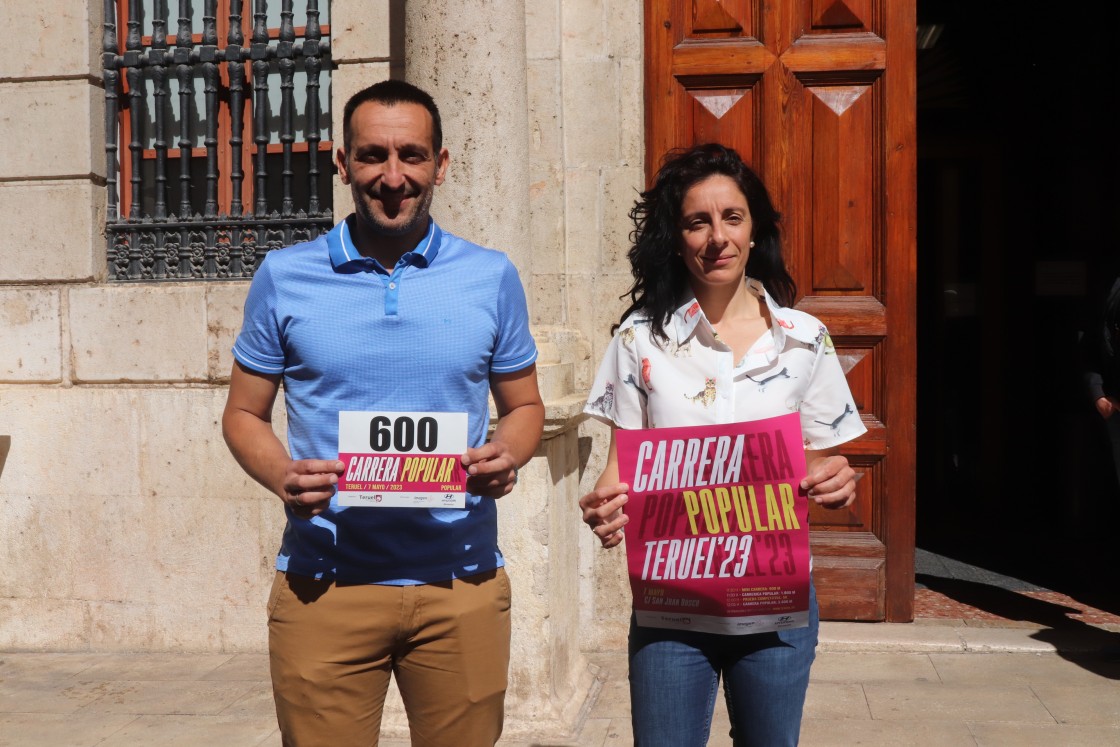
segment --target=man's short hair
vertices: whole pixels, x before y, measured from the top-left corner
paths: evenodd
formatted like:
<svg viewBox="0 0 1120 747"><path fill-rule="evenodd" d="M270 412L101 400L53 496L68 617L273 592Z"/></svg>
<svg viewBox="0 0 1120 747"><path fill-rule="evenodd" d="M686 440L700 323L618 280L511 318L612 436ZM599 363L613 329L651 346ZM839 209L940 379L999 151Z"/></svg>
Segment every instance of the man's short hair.
<svg viewBox="0 0 1120 747"><path fill-rule="evenodd" d="M375 102L389 107L401 103L410 103L422 105L430 113L432 120L432 137L433 153L438 154L442 147L442 126L439 111L431 95L414 85L404 81L391 79L376 83L354 94L344 106L343 137L344 146L349 152L350 144L352 115L359 106L368 102Z"/></svg>

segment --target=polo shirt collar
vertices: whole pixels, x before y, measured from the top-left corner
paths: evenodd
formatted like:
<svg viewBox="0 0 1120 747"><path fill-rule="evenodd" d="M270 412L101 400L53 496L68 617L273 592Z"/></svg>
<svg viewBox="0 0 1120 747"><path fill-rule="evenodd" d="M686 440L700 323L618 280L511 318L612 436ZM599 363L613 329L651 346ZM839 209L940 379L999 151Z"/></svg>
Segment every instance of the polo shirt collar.
<svg viewBox="0 0 1120 747"><path fill-rule="evenodd" d="M354 245L351 237L350 222L355 216L351 214L348 218L338 223L326 236L330 260L336 272L355 272L376 270L380 265L376 260L363 256ZM442 241L442 231L433 219L429 218L428 231L415 248L401 256L405 263L427 268L436 258ZM391 272L394 268L381 268Z"/></svg>

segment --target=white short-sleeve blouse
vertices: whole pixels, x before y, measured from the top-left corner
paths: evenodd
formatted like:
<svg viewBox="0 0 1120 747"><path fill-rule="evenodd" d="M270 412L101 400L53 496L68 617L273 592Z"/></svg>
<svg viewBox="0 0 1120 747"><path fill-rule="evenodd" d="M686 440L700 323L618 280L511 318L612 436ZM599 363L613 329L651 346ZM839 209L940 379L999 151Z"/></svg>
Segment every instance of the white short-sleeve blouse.
<svg viewBox="0 0 1120 747"><path fill-rule="evenodd" d="M827 330L817 319L807 313L776 305L759 281L748 278L748 288L768 305L772 325L740 361L735 361L732 349L721 341L691 293L665 324L668 341L662 344L650 334L649 316L639 310L626 318L617 330L604 357L584 410L587 414L622 429L692 426L756 420L799 411L806 449L819 450L842 444L866 432Z"/></svg>

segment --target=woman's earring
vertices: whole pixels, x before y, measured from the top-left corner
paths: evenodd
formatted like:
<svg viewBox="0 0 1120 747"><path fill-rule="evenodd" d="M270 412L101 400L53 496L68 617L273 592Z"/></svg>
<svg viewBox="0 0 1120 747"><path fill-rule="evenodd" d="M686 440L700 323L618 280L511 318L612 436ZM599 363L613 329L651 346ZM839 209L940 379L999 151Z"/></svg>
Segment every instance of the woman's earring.
<svg viewBox="0 0 1120 747"><path fill-rule="evenodd" d="M749 242L749 246L750 248L754 248L755 247L755 243L753 240Z"/></svg>

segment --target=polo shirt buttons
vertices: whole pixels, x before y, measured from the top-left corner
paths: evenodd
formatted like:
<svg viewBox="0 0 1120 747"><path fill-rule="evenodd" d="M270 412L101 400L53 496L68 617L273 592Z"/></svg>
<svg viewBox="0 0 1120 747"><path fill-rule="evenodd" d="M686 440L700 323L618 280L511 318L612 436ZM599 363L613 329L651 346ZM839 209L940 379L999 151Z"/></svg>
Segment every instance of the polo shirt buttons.
<svg viewBox="0 0 1120 747"><path fill-rule="evenodd" d="M390 290L395 290L397 286L395 282L390 282L388 286Z"/></svg>

